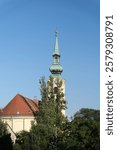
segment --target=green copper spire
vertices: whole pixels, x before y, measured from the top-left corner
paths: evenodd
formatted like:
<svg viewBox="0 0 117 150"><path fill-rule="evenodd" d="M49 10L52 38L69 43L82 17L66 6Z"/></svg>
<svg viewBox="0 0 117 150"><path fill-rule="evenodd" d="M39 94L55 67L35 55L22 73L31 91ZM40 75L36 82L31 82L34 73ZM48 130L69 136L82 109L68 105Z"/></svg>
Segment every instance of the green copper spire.
<svg viewBox="0 0 117 150"><path fill-rule="evenodd" d="M50 72L51 72L53 77L61 77L61 73L63 72L63 69L61 65L60 64L60 57L58 43L58 33L56 30L55 35L55 45L53 55L53 63L51 67L50 68Z"/></svg>

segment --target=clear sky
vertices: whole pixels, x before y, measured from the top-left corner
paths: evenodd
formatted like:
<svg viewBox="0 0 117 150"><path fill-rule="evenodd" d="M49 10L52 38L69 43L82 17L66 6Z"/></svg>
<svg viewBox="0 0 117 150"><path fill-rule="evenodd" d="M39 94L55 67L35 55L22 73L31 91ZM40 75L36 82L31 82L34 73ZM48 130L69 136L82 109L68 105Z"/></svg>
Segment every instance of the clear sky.
<svg viewBox="0 0 117 150"><path fill-rule="evenodd" d="M99 0L0 0L0 107L3 107L18 93L30 98L34 98L35 95L40 99L39 85L38 81L43 74L47 79L50 75L49 68L52 63L52 55L54 48L55 36L55 32L56 28L58 29L59 43L59 47L61 55L61 64L64 70L61 76L66 80L66 84L67 112L68 116L71 116L77 111L81 108L90 108L99 109L100 102L99 95L99 83L100 79L99 77L100 73L99 66L100 53L99 38L100 30L99 26L100 22L100 7Z"/></svg>

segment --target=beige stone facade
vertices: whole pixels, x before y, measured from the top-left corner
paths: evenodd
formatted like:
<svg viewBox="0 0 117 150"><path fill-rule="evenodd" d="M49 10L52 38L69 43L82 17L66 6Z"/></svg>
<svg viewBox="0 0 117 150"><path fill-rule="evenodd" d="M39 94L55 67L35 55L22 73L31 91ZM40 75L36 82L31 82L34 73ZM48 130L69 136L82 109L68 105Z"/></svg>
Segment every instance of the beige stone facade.
<svg viewBox="0 0 117 150"><path fill-rule="evenodd" d="M15 133L22 131L22 130L29 131L31 127L31 122L34 121L34 116L4 116L6 117L1 117L1 118L3 121L4 122L8 124L9 126L13 131Z"/></svg>

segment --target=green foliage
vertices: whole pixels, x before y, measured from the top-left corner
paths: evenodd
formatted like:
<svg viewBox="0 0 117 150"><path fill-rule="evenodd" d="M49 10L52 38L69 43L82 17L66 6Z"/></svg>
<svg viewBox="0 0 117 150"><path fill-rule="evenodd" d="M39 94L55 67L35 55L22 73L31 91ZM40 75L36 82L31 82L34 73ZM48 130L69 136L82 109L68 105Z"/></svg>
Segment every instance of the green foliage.
<svg viewBox="0 0 117 150"><path fill-rule="evenodd" d="M98 123L100 120L100 111L98 110L90 109L86 108L82 108L81 110L77 112L74 116L74 118L81 117L79 118L87 119L88 121L88 119L97 121Z"/></svg>
<svg viewBox="0 0 117 150"><path fill-rule="evenodd" d="M12 144L11 135L8 133L6 124L2 122L1 118L0 121L0 149L6 150L10 149L8 150L12 150L13 148Z"/></svg>
<svg viewBox="0 0 117 150"><path fill-rule="evenodd" d="M78 149L83 150L99 150L100 148L100 136L99 117L99 110L89 109L81 109L80 111L75 114L73 119L68 127L69 128L67 132L66 133L66 149L69 150L73 149L76 150Z"/></svg>
<svg viewBox="0 0 117 150"><path fill-rule="evenodd" d="M99 110L90 109L86 108L83 108L75 114L71 121L68 121L66 117L62 114L62 110L66 109L66 103L64 99L64 95L62 87L63 82L59 79L50 78L50 79L47 83L44 77L42 77L40 81L41 102L39 105L39 110L36 115L35 118L36 119L32 122L32 126L30 132L27 132L23 131L18 134L17 133L17 138L16 143L14 146L14 150L99 150L100 148L100 114Z"/></svg>
<svg viewBox="0 0 117 150"><path fill-rule="evenodd" d="M26 150L30 150L30 132L24 131L22 131L16 134L16 136L17 140L16 138L16 144L14 145L14 149L15 149L18 150L16 149L21 150L19 149Z"/></svg>
<svg viewBox="0 0 117 150"><path fill-rule="evenodd" d="M15 143L13 146L13 150L22 150L21 146L19 145L21 144Z"/></svg>
<svg viewBox="0 0 117 150"><path fill-rule="evenodd" d="M36 117L35 121L32 126L31 132L32 138L31 136L32 145L32 149L35 150L51 150L58 149L58 143L61 143L62 133L62 127L66 120L66 119L62 113L62 109L63 109L67 108L65 106L66 104L64 99L64 95L62 87L62 81L58 79L56 80L55 81L52 77L48 82L46 82L44 77L42 77L40 81L40 85L41 89L40 88L42 99L42 100L39 107L39 110Z"/></svg>
<svg viewBox="0 0 117 150"><path fill-rule="evenodd" d="M41 114L39 113L37 116L35 121L32 126L31 132L24 132L24 131L19 134L17 134L17 140L15 145L14 146L14 150L24 150L22 149L29 150L72 150L70 149L77 150L99 150L100 148L100 137L99 132L100 134L99 121L100 123L99 114L100 114L99 110L89 109L81 109L81 110L77 112L74 116L74 117L70 122L66 121L58 125L56 125L56 119L54 117L50 119L49 123L49 119L45 120L47 116L51 114L46 114L46 112ZM39 114L42 115L42 119L41 116L38 116ZM44 103L41 103L41 106L43 109L42 104Z"/></svg>
<svg viewBox="0 0 117 150"><path fill-rule="evenodd" d="M10 134L6 134L1 137L0 138L0 149L3 150L13 150L13 144L10 136L12 136Z"/></svg>
<svg viewBox="0 0 117 150"><path fill-rule="evenodd" d="M4 135L8 134L7 127L5 123L4 124L0 118L0 137L4 136Z"/></svg>

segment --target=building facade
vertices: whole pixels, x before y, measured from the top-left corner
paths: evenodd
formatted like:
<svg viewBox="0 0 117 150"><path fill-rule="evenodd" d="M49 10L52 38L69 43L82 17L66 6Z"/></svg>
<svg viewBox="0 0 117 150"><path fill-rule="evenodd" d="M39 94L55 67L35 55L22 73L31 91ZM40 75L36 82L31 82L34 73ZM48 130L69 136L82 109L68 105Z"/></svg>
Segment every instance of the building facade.
<svg viewBox="0 0 117 150"><path fill-rule="evenodd" d="M35 100L32 100L26 97L19 94L17 94L6 106L5 108L1 110L0 114L0 118L3 119L1 120L7 124L8 131L11 133L12 139L14 142L15 140L15 133L22 131L22 130L29 131L31 127L31 122L35 120L34 119L35 115L38 110L38 100L34 99Z"/></svg>

